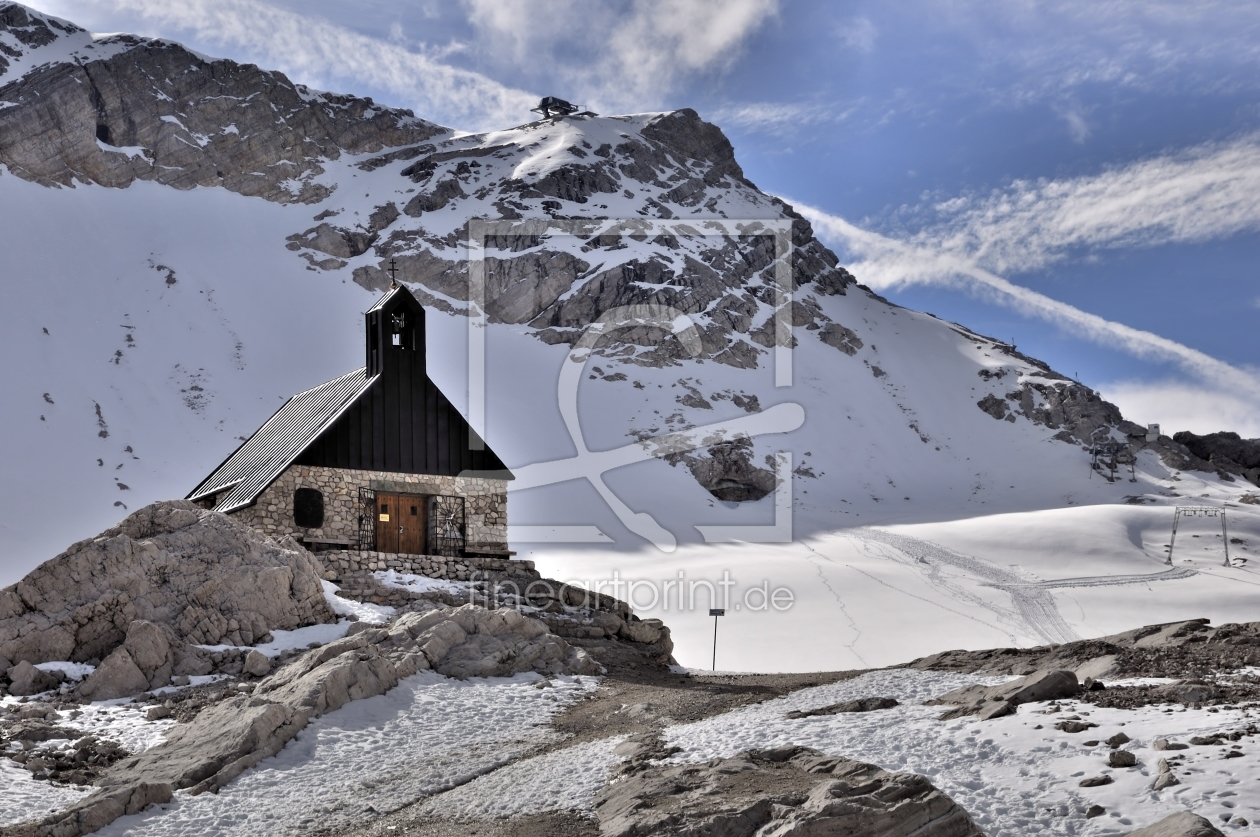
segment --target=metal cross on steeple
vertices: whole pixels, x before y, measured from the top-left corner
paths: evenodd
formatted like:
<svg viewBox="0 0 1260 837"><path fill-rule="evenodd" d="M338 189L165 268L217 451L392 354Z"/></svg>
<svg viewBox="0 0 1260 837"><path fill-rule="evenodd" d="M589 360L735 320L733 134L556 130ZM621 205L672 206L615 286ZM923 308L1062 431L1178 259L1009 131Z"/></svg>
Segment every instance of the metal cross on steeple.
<svg viewBox="0 0 1260 837"><path fill-rule="evenodd" d="M391 289L397 289L398 285L396 277L398 270L396 266L396 259L391 258L390 262L390 266L387 271L391 276Z"/></svg>

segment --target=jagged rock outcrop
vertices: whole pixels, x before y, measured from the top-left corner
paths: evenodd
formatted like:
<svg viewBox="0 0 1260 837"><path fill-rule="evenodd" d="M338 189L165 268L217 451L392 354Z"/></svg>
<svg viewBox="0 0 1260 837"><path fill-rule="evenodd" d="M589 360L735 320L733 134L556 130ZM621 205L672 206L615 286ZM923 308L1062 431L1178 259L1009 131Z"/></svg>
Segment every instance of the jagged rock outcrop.
<svg viewBox="0 0 1260 837"><path fill-rule="evenodd" d="M1002 397L989 393L975 404L980 410L995 419L1010 422L1023 418L1054 431L1054 439L1090 448L1094 443L1123 442L1129 449L1119 455L1118 468L1125 471L1134 456L1145 449L1156 453L1165 465L1174 469L1215 472L1229 481L1231 473L1240 475L1260 485L1260 466L1239 464L1223 452L1235 453L1250 462L1248 442L1233 446L1228 438L1239 439L1236 433L1215 434L1221 442L1205 442L1193 448L1185 443L1192 434L1179 433L1174 437L1163 436L1147 441L1147 428L1125 419L1118 407L1102 398L1096 391L1056 373L1045 363L1017 352L1013 347L1002 347L1001 351L1036 367L1034 374L1022 376ZM1007 372L982 369L978 374L986 381L1003 378Z"/></svg>
<svg viewBox="0 0 1260 837"><path fill-rule="evenodd" d="M336 621L323 593L320 565L295 542L270 539L222 514L206 511L186 501L165 501L145 507L97 537L79 543L34 570L16 585L0 590L0 656L15 662L69 661L99 663L114 677L137 685L141 675L149 686L160 685L187 655L184 643L249 645L264 639L270 631Z"/></svg>
<svg viewBox="0 0 1260 837"><path fill-rule="evenodd" d="M689 453L670 456L673 463L683 462L700 485L716 498L728 502L740 502L760 500L775 490L778 484L772 457L767 457L766 467L755 465L751 459L754 453L752 441L747 438L738 438Z"/></svg>
<svg viewBox="0 0 1260 837"><path fill-rule="evenodd" d="M109 700L133 695L171 684L172 676L208 674L213 668L208 654L179 640L171 628L138 619L130 624L123 644L114 649L77 689L79 697L88 700Z"/></svg>
<svg viewBox="0 0 1260 837"><path fill-rule="evenodd" d="M657 835L706 835L732 837L778 834L813 835L845 834L890 837L981 837L981 833L964 810L920 775L890 772L871 765L801 747L754 750L699 765L654 764L645 759L632 757L597 797L595 805L603 837L653 837Z"/></svg>
<svg viewBox="0 0 1260 837"><path fill-rule="evenodd" d="M378 106L369 99L315 92L294 84L282 74L227 60L208 60L172 42L116 34L96 41L84 30L11 3L0 3L0 32L26 47L9 60L35 66L16 79L4 73L10 63L0 64L0 163L17 176L46 185L70 185L77 181L124 188L138 178L177 187L216 186L274 201L319 201L329 190L310 179L322 172L321 162L338 158L343 153L363 153L418 142L444 130L407 112ZM53 44L78 51L76 61L54 60L41 66L40 50Z"/></svg>
<svg viewBox="0 0 1260 837"><path fill-rule="evenodd" d="M1197 435L1187 431L1175 433L1173 440L1182 445L1193 455L1228 473L1240 474L1252 483L1260 485L1260 439L1243 439L1239 434L1232 432L1220 432L1204 435Z"/></svg>

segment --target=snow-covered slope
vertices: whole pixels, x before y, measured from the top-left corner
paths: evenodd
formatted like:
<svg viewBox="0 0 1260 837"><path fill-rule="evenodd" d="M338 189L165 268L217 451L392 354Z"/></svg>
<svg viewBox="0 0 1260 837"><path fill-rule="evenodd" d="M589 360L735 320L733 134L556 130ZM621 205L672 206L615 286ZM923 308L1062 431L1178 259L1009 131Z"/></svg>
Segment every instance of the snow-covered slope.
<svg viewBox="0 0 1260 837"><path fill-rule="evenodd" d="M141 502L184 494L287 397L361 364L361 315L388 281L389 262L429 305L430 373L456 405L470 406L468 350L485 342L485 436L519 477L510 505L514 544L551 574L606 581L614 574L662 584L682 573L716 583L728 569L743 590L766 579L795 592L793 608L757 620L731 613L725 623L744 651L726 666L798 668L881 663L957 645L1039 641L1102 630L1106 608L1128 608L1118 623L1234 613L1249 570L1160 581L1172 599L1127 598L1070 609L1061 588L1028 598L1019 586L1043 584L1068 556L1075 576L1159 574L1172 502L1231 503L1252 486L1184 468L1206 465L1167 439L1150 444L1099 396L999 342L886 302L855 283L792 210L746 181L723 134L691 112L538 121L486 135L461 135L364 100L309 92L277 74L203 58L172 44L118 36L104 40L12 4L0 4L0 163L0 224L9 242L0 272L0 351L7 362L0 416L7 478L0 489L0 584L11 582L73 540L103 528ZM468 220L517 223L485 241L486 328L468 331ZM1088 442L1129 438L1138 449L1134 483L1091 472ZM690 613L666 612L685 663L705 661L707 600ZM580 341L591 322L639 318L589 351ZM1063 544L1093 526L1101 533L1087 558ZM973 563L889 539L888 532L930 542ZM791 321L791 346L776 339L775 310ZM776 228L790 239L790 264L776 261ZM1230 508L1242 532L1254 505ZM1142 496L1158 499L1159 510L1124 504Z"/></svg>

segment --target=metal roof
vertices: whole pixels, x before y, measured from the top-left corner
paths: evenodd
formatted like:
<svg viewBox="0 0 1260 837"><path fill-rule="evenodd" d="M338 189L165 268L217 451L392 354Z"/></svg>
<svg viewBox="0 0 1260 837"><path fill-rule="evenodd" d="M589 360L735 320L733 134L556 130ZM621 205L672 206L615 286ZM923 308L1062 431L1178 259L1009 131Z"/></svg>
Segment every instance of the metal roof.
<svg viewBox="0 0 1260 837"><path fill-rule="evenodd" d="M365 367L293 396L186 498L194 500L222 492L214 507L216 511L229 512L248 505L290 465L312 441L377 380L377 376L367 377Z"/></svg>
<svg viewBox="0 0 1260 837"><path fill-rule="evenodd" d="M391 287L366 313L383 309L387 303L404 290L404 286L400 285ZM411 296L409 290L407 295Z"/></svg>

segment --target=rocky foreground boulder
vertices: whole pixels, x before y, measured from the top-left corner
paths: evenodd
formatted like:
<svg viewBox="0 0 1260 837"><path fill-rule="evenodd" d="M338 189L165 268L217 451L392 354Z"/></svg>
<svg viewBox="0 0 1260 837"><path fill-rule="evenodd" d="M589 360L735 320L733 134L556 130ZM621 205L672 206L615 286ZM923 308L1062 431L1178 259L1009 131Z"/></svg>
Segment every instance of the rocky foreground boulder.
<svg viewBox="0 0 1260 837"><path fill-rule="evenodd" d="M982 720L1013 714L1017 706L1021 704L1077 697L1083 690L1074 672L1063 670L1037 672L1010 682L993 686L974 685L951 691L930 702L954 706L940 718L946 720L973 714Z"/></svg>
<svg viewBox="0 0 1260 837"><path fill-rule="evenodd" d="M799 746L751 751L697 765L653 764L650 751L633 752L622 773L599 793L595 805L604 837L648 837L652 835L685 835L692 837L753 837L757 835L858 835L874 837L984 837L964 810L920 775L890 772L875 766Z"/></svg>
<svg viewBox="0 0 1260 837"><path fill-rule="evenodd" d="M143 508L95 538L81 542L35 569L19 583L0 591L0 673L18 664L69 661L98 665L97 680L129 681L117 697L168 683L172 673L203 673L192 659L186 671L178 670L189 644L252 645L267 638L271 631L336 621L321 585L321 568L308 552L290 540L274 540L221 514L204 510L184 501L166 501Z"/></svg>
<svg viewBox="0 0 1260 837"><path fill-rule="evenodd" d="M1224 837L1223 833L1202 817L1187 811L1183 811L1171 815L1149 826L1128 833L1125 837Z"/></svg>

